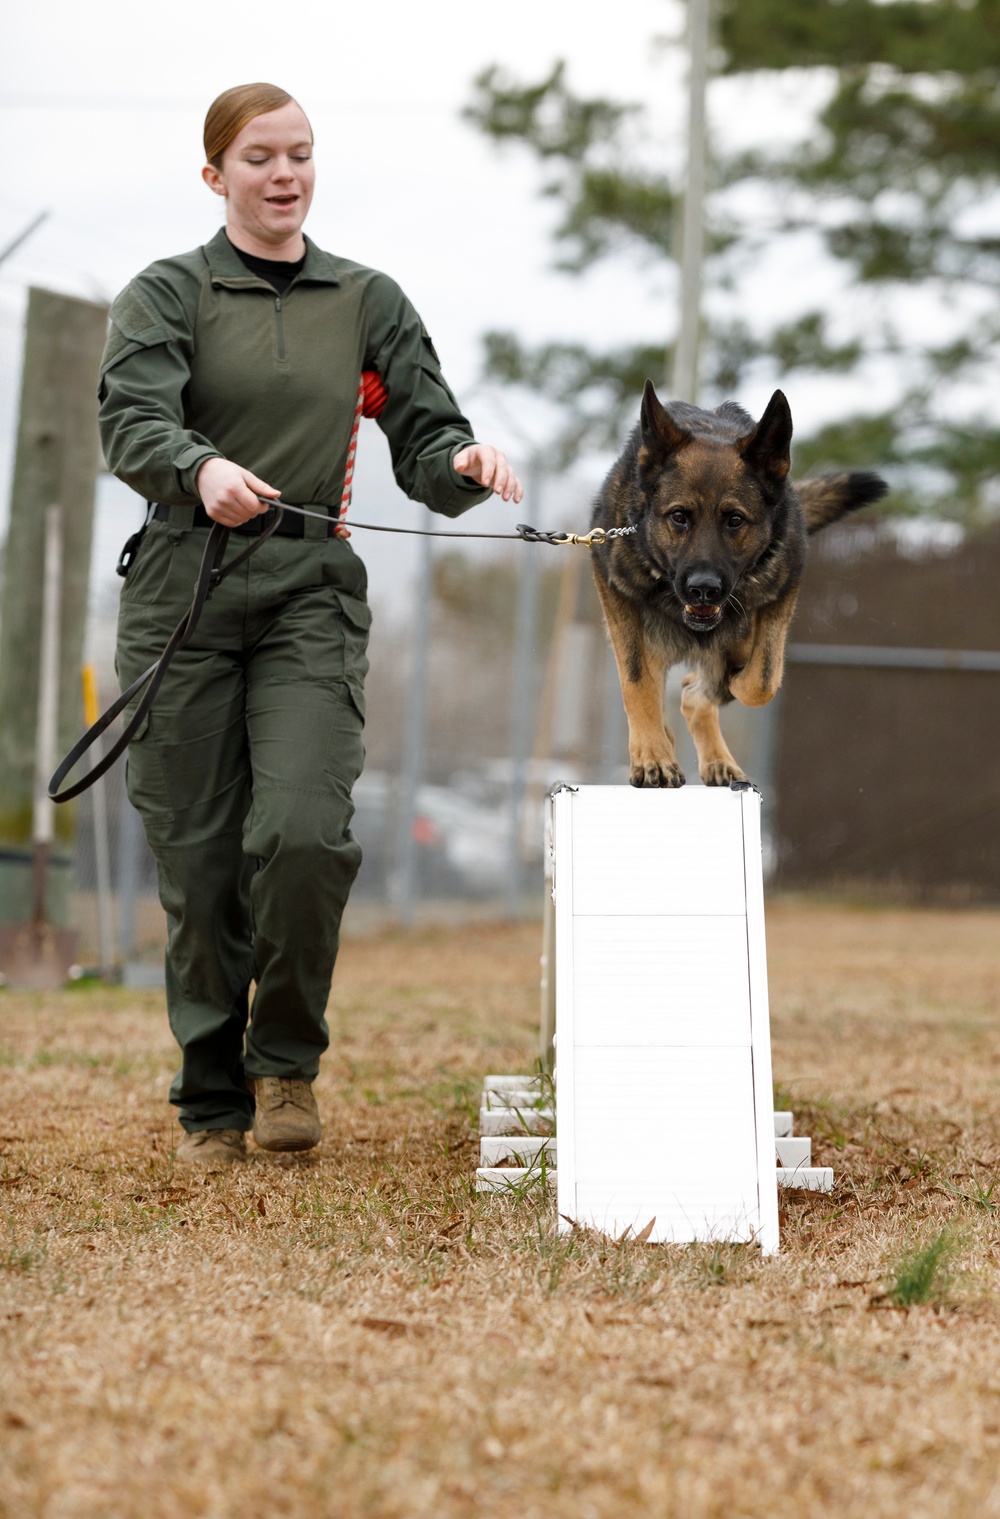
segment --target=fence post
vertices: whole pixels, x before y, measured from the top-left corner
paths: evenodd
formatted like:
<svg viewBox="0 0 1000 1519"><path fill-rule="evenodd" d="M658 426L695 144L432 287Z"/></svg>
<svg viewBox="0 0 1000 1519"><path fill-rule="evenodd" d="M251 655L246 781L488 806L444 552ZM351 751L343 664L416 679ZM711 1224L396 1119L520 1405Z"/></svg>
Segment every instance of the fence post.
<svg viewBox="0 0 1000 1519"><path fill-rule="evenodd" d="M514 658L510 741L511 767L508 830L508 866L506 896L506 913L509 918L519 917L522 909L522 822L534 725L534 659L537 637L539 574L539 556L531 546L521 555L515 619ZM531 466L529 493L537 525L541 528L543 512L542 492L543 470L536 459Z"/></svg>
<svg viewBox="0 0 1000 1519"><path fill-rule="evenodd" d="M420 540L420 555L416 586L416 600L411 665L407 698L397 826L396 866L392 886L395 911L402 924L409 927L413 922L418 885L413 830L419 786L423 777L426 717L426 696L433 597L433 572L432 539L425 537ZM424 512L424 527L430 524L430 513Z"/></svg>

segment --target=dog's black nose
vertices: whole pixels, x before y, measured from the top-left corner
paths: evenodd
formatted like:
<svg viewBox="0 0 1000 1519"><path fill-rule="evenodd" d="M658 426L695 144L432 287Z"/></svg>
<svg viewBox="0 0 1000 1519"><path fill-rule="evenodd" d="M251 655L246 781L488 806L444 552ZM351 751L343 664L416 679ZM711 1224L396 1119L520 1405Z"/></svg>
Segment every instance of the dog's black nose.
<svg viewBox="0 0 1000 1519"><path fill-rule="evenodd" d="M684 579L684 594L689 605L718 605L724 598L722 580L716 571L709 569L698 569L690 572Z"/></svg>

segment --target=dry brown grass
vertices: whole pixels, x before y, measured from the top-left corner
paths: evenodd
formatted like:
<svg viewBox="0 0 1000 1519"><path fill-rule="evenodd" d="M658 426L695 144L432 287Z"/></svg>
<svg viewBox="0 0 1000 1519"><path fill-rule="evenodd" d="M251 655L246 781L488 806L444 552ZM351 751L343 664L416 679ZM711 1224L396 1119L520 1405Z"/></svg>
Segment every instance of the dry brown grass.
<svg viewBox="0 0 1000 1519"><path fill-rule="evenodd" d="M314 1164L277 1165L258 1156L236 1175L193 1176L173 1168L174 1126L164 1100L174 1058L158 996L94 990L0 999L0 1513L10 1518L340 1516L460 1519L484 1516L621 1516L969 1519L1000 1514L1000 1313L996 1302L1000 1177L1000 919L990 914L869 912L786 901L768 910L775 1073L838 1182L833 1197L793 1195L785 1207L782 1256L769 1262L747 1248L653 1247L555 1235L552 1201L536 1192L518 1200L474 1196L476 1092L485 1071L528 1069L535 1049L537 928L436 930L347 944L337 978L332 1049L319 1088L328 1134ZM903 1259L948 1229L951 1284L932 1284L927 1305L900 1311L886 1297Z"/></svg>

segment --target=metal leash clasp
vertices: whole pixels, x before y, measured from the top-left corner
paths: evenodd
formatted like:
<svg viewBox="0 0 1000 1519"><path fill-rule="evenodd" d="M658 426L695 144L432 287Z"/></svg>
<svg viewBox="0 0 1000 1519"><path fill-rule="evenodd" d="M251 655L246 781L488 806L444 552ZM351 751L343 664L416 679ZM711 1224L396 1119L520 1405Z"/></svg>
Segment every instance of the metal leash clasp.
<svg viewBox="0 0 1000 1519"><path fill-rule="evenodd" d="M560 536L560 541L570 544L591 547L596 547L623 536L635 533L636 529L635 525L624 527L608 529L597 526L584 535L568 533Z"/></svg>

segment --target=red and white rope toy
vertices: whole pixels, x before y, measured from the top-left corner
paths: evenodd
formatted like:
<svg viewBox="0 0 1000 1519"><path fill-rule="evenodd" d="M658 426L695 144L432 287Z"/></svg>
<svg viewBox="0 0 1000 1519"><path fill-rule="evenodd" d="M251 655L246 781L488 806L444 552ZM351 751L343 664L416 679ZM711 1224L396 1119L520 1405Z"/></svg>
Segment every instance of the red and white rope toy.
<svg viewBox="0 0 1000 1519"><path fill-rule="evenodd" d="M369 370L361 374L347 457L344 484L338 520L344 520L350 505L361 416L377 418L386 404L387 393L377 371Z"/></svg>

